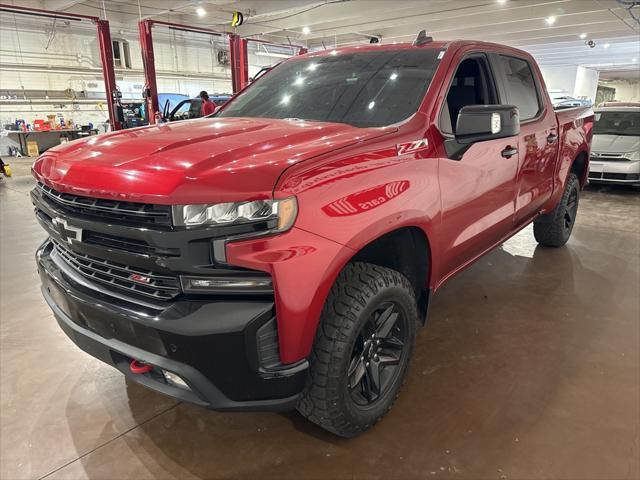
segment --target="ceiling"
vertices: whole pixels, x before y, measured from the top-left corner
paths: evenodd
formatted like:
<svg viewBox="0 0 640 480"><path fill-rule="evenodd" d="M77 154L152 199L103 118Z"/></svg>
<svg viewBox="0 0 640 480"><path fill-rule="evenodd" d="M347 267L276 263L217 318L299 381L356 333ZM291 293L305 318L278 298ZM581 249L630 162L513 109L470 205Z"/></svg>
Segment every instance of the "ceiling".
<svg viewBox="0 0 640 480"><path fill-rule="evenodd" d="M14 3L56 10L105 16L113 23L123 27L133 28L139 18L149 18L229 30L232 13L237 10L243 13L246 22L236 30L242 36L263 37L282 42L302 43L314 48L368 42L371 36L380 37L383 43L412 41L420 30L424 29L436 39L473 39L503 43L530 51L542 66L561 65L580 65L604 71L620 71L637 77L640 55L640 5L630 9L630 0L354 0L204 0L200 1L170 0L34 0ZM585 44L590 40L596 43L592 49ZM202 16L197 15L198 7L207 13ZM310 33L302 33L305 26Z"/></svg>

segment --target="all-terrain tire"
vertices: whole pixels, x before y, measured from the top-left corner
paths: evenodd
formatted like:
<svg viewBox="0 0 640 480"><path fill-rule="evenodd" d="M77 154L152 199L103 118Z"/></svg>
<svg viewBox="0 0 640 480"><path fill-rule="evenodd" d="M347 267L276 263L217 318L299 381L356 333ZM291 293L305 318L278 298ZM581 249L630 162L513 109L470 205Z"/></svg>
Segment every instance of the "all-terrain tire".
<svg viewBox="0 0 640 480"><path fill-rule="evenodd" d="M566 244L570 237L575 223L578 207L580 188L579 180L574 173L570 173L566 183L564 192L558 204L554 210L548 214L543 215L534 222L534 236L537 242L544 246L555 247L560 247Z"/></svg>
<svg viewBox="0 0 640 480"><path fill-rule="evenodd" d="M414 290L407 278L395 270L365 263L350 263L340 273L325 303L310 358L310 374L298 409L303 416L327 430L342 437L353 437L367 430L383 417L391 407L404 380L415 341L417 321L417 308ZM372 404L364 407L354 402L350 388L349 372L357 342L362 342L362 331L380 306L394 304L400 315L404 315L403 323L406 327L401 357L393 376L388 382L388 386Z"/></svg>

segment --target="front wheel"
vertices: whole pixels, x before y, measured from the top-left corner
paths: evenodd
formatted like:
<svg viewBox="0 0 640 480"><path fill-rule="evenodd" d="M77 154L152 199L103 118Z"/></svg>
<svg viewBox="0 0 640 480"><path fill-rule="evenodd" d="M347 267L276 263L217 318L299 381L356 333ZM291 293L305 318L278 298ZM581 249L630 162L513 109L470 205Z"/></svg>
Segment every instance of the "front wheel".
<svg viewBox="0 0 640 480"><path fill-rule="evenodd" d="M570 173L566 183L562 198L554 210L548 214L542 216L534 222L534 236L537 242L545 246L560 247L564 245L569 239L575 224L578 209L580 186L578 178L574 173Z"/></svg>
<svg viewBox="0 0 640 480"><path fill-rule="evenodd" d="M414 291L407 278L395 270L364 263L351 263L341 272L329 295L322 314L310 360L310 375L298 410L311 421L340 436L353 437L368 429L384 416L391 407L402 384L407 370L415 339L417 320L417 309Z"/></svg>

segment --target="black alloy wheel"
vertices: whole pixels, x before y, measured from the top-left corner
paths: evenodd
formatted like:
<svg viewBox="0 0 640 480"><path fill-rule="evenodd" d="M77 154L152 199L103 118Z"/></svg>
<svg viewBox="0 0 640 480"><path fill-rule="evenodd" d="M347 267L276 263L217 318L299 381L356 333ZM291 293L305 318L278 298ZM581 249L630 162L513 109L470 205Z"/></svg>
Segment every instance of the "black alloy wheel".
<svg viewBox="0 0 640 480"><path fill-rule="evenodd" d="M570 192L565 208L564 219L564 225L566 233L571 233L575 220L577 214L578 204L578 190L574 188Z"/></svg>
<svg viewBox="0 0 640 480"><path fill-rule="evenodd" d="M362 328L357 338L352 352L348 375L348 386L351 397L356 405L365 407L370 405L377 400L385 393L396 378L400 370L400 365L403 358L407 330L406 319L394 302L385 302L376 309Z"/></svg>
<svg viewBox="0 0 640 480"><path fill-rule="evenodd" d="M393 269L361 262L355 262L347 265L338 276L325 303L310 358L309 376L298 409L305 417L329 431L344 437L353 437L372 427L390 410L406 376L415 341L418 316L415 288L404 275Z"/></svg>
<svg viewBox="0 0 640 480"><path fill-rule="evenodd" d="M539 216L534 222L534 236L537 242L544 246L555 247L560 247L566 244L570 237L576 222L577 217L580 193L580 183L575 173L570 172L568 176L563 194L555 208L551 212Z"/></svg>

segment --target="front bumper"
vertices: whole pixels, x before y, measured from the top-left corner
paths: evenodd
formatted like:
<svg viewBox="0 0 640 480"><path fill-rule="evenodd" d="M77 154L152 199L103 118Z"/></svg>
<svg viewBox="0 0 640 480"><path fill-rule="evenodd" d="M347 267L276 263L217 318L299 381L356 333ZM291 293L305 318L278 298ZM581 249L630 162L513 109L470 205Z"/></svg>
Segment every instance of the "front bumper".
<svg viewBox="0 0 640 480"><path fill-rule="evenodd" d="M36 255L44 296L61 327L74 343L91 355L115 367L132 380L176 398L217 410L289 410L296 406L306 379L308 363L305 359L289 365L264 364L265 353L277 342L273 301L268 299L178 300L160 312L152 313L143 309L134 310L132 305L88 289L74 281L73 277L55 257L51 241L46 241ZM144 374L133 374L128 365L134 359L153 365L155 370ZM184 380L189 388L183 388L167 382L159 369L175 373Z"/></svg>
<svg viewBox="0 0 640 480"><path fill-rule="evenodd" d="M588 178L590 182L599 183L621 184L634 185L640 185L640 161L628 161L624 160L614 161L602 161L592 158L590 161L590 166Z"/></svg>

